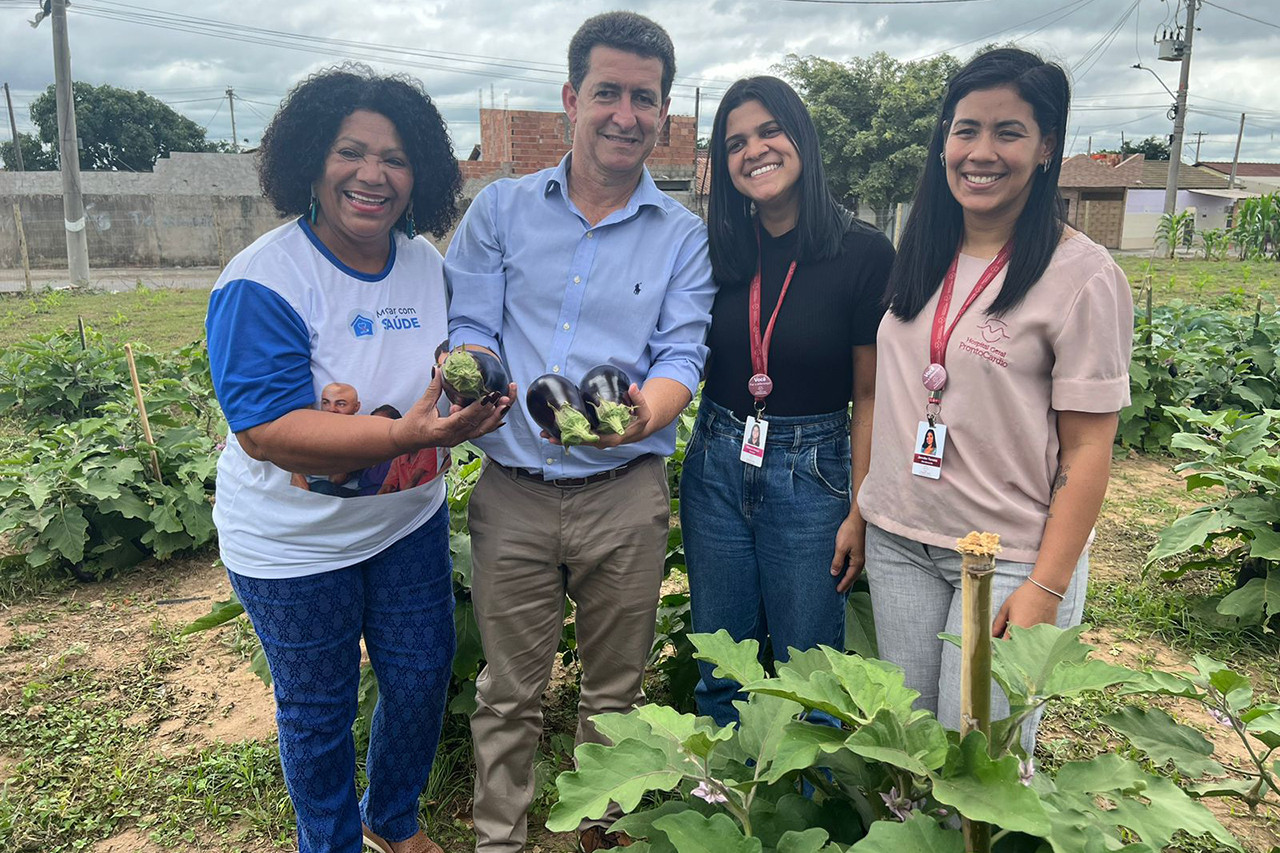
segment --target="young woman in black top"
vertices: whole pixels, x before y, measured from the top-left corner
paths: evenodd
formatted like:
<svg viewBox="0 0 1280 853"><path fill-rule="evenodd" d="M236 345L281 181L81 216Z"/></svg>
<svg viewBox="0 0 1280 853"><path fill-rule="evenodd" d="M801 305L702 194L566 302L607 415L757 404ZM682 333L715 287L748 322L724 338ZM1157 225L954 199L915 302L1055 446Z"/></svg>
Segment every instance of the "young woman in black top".
<svg viewBox="0 0 1280 853"><path fill-rule="evenodd" d="M865 524L851 499L868 467L875 370L875 336L894 250L884 235L841 210L827 188L814 125L798 95L777 77L752 77L733 83L717 110L711 143L710 253L718 289L708 341L711 350L697 423L685 456L681 486L681 521L690 582L694 628L701 633L726 629L736 639L772 640L773 658L786 661L789 648L843 647L845 595L862 569ZM737 683L712 677L712 667L703 663L697 693L699 712L724 724L736 718Z"/></svg>

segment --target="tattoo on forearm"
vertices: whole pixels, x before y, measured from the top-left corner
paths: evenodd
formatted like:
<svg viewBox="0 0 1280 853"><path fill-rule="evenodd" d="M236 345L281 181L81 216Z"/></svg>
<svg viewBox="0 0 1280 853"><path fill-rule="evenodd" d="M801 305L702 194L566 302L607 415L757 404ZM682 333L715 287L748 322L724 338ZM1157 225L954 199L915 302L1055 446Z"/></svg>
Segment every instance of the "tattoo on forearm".
<svg viewBox="0 0 1280 853"><path fill-rule="evenodd" d="M1059 470L1052 485L1050 501L1052 503L1058 493L1068 482L1068 474L1070 466L1064 463Z"/></svg>

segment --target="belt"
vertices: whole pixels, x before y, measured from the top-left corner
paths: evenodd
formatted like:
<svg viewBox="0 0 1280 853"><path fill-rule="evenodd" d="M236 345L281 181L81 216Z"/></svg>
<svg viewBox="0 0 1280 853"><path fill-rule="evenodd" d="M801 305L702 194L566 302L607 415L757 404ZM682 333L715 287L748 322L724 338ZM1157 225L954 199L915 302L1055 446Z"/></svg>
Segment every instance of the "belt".
<svg viewBox="0 0 1280 853"><path fill-rule="evenodd" d="M528 480L564 489L578 488L597 483L616 479L653 458L655 454L644 454L612 469L581 477L567 477L548 479L541 474L528 471L524 469L508 467L491 459L492 463L515 478Z"/></svg>

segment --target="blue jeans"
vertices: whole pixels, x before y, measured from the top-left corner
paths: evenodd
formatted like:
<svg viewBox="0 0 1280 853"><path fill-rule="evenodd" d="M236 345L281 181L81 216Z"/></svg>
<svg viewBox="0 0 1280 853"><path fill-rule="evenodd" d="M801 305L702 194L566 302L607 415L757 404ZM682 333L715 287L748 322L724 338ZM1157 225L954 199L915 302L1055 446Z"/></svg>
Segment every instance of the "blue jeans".
<svg viewBox="0 0 1280 853"><path fill-rule="evenodd" d="M401 841L417 833L418 798L428 779L440 734L455 645L447 505L442 507L428 522L375 556L349 567L298 578L260 579L229 572L230 582L247 612L262 643L274 682L281 761L296 817L300 853L353 853L362 849L361 820L386 840ZM379 697L373 717L367 760L368 789L358 804L355 787L355 751L351 728L357 714L361 635L379 682Z"/></svg>
<svg viewBox="0 0 1280 853"><path fill-rule="evenodd" d="M766 639L771 639L774 660L787 661L789 649L808 650L820 644L843 649L846 596L836 591L837 579L830 574L837 530L848 514L851 502L849 417L846 411L803 417L769 417L763 466L758 469L739 460L745 424L724 408L704 397L684 461L680 489L680 516L689 580L694 631L711 633L725 628L735 640L756 639L764 652ZM701 680L695 691L699 712L724 725L739 717L732 700L742 697L735 681L712 677L713 666L699 662Z"/></svg>

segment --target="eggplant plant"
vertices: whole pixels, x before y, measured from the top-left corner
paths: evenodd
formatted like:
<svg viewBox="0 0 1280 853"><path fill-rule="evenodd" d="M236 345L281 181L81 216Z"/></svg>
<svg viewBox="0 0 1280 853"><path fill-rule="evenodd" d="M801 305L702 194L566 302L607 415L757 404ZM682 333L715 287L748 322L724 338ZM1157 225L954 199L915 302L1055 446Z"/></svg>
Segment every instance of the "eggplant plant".
<svg viewBox="0 0 1280 853"><path fill-rule="evenodd" d="M1246 679L1208 662L1200 674L1139 673L1090 658L1092 647L1079 640L1085 625L1066 630L1040 624L993 643L992 674L1011 699L1013 717L994 726L990 741L980 730L964 735L946 731L930 712L912 709L918 694L905 686L901 671L890 664L824 647L796 653L770 677L761 665L756 641L734 642L725 631L690 636L700 658L716 664L716 675L738 680L749 699L737 703L741 721L727 726L656 704L593 718L612 745L584 744L576 750L577 769L558 777L559 800L546 823L554 832L572 830L582 818L599 818L613 801L628 813L611 827L639 839L631 849L651 853L845 853L960 853L966 849L957 818L991 824L993 850L1056 853L1113 850L1154 853L1167 847L1179 833L1209 837L1224 849L1242 849L1206 808L1173 782L1116 753L1064 764L1052 777L1015 752L1020 721L1045 702L1118 687L1130 693L1162 693L1219 702L1256 746L1267 780L1211 779L1195 796L1239 796L1241 786L1266 796L1277 770L1266 762L1280 743L1280 713L1273 705L1250 706ZM1222 767L1186 759L1212 749L1202 737L1187 748L1190 729L1137 717L1118 724L1147 736L1133 744L1159 764L1169 760L1198 776L1215 775ZM834 725L807 718L820 710ZM801 781L812 787L811 797L800 794Z"/></svg>

